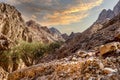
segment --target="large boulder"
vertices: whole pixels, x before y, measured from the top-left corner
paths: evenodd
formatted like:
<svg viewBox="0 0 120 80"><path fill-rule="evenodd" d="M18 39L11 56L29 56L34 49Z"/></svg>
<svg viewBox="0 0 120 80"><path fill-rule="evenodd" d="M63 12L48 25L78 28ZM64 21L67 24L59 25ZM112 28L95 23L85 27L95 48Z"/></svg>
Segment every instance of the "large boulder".
<svg viewBox="0 0 120 80"><path fill-rule="evenodd" d="M100 46L99 50L101 55L103 55L109 52L115 51L115 50L119 49L120 45L120 43L118 42L113 42L111 43L110 43Z"/></svg>

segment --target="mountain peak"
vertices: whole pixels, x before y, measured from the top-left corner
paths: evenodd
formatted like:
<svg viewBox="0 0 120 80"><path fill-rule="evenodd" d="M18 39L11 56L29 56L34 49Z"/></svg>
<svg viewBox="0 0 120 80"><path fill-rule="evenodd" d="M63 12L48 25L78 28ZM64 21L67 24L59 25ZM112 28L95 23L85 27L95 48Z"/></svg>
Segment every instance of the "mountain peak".
<svg viewBox="0 0 120 80"><path fill-rule="evenodd" d="M61 32L55 28L53 27L49 28L50 31L55 34L61 35Z"/></svg>
<svg viewBox="0 0 120 80"><path fill-rule="evenodd" d="M118 15L120 12L120 0L119 0L117 4L116 5L113 10L115 15Z"/></svg>
<svg viewBox="0 0 120 80"><path fill-rule="evenodd" d="M106 20L107 19L111 19L115 16L113 11L111 9L105 10L107 9L103 9L99 16L97 20L97 22L102 22Z"/></svg>

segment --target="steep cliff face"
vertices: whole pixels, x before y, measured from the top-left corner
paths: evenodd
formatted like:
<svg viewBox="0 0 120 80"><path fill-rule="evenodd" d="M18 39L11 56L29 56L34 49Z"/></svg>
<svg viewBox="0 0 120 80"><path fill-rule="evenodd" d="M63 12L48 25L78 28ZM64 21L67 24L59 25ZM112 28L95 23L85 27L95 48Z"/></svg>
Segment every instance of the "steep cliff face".
<svg viewBox="0 0 120 80"><path fill-rule="evenodd" d="M17 12L17 8L16 10L15 7L8 5L9 4L0 3L0 32L1 34L6 36L6 37L10 39L14 42L17 42L19 40L27 40L27 28L26 28L23 20L21 16L21 12L20 14L18 10Z"/></svg>

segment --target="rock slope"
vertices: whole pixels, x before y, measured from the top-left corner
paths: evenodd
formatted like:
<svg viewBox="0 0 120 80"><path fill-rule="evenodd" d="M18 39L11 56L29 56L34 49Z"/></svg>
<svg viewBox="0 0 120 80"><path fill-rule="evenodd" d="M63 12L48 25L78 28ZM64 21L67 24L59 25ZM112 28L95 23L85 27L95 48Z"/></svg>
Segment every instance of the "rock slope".
<svg viewBox="0 0 120 80"><path fill-rule="evenodd" d="M55 60L48 63L44 63L37 65L32 66L25 69L19 70L9 74L8 79L9 80L43 80L119 80L120 78L120 49L120 44L119 42L115 42L113 43L108 43L99 47L98 51L93 52L79 51L73 55L62 59L60 60ZM111 46L111 48L107 48L110 44ZM104 45L105 47L106 45L106 49L103 49ZM115 47L115 46L117 47L114 49L112 48ZM107 52L105 51L103 50L107 50ZM115 45L119 45L119 46L117 46ZM102 54L103 52L104 54L104 55Z"/></svg>
<svg viewBox="0 0 120 80"><path fill-rule="evenodd" d="M42 26L34 21L32 20L31 20L27 22L26 23L30 32L30 34L32 37L31 42L35 41L33 42L37 41L43 43L49 43L57 41L64 41L64 40L59 34L60 37L57 36L57 37L52 33L51 32L46 26Z"/></svg>

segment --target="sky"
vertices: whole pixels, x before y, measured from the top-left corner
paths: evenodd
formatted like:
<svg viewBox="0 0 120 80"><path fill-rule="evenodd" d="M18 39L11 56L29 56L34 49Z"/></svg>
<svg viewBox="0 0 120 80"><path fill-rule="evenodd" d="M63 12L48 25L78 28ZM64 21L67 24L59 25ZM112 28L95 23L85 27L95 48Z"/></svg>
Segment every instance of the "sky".
<svg viewBox="0 0 120 80"><path fill-rule="evenodd" d="M82 32L92 25L98 17L98 16L103 9L112 9L119 0L0 0L0 2L4 2L10 4L14 6L21 12L23 17L25 21L32 20L30 19L34 20L40 24L44 26L53 27L54 27L61 31L59 32L70 34L72 32Z"/></svg>

